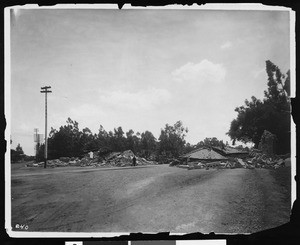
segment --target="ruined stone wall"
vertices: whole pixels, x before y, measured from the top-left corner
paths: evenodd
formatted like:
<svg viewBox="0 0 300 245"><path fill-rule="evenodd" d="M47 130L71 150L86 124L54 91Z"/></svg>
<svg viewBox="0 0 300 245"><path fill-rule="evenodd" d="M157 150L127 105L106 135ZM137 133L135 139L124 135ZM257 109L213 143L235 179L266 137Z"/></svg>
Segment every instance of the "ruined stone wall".
<svg viewBox="0 0 300 245"><path fill-rule="evenodd" d="M275 135L270 132L266 130L264 130L264 132L261 138L258 149L261 150L263 154L269 155L270 156L274 155L275 146L276 142L276 135Z"/></svg>

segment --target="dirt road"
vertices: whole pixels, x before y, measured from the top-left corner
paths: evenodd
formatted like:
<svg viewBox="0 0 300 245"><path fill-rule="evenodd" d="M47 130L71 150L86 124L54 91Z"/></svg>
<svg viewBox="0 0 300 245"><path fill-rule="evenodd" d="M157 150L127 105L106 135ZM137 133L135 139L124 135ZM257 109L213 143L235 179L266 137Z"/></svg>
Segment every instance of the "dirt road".
<svg viewBox="0 0 300 245"><path fill-rule="evenodd" d="M166 231L182 233L201 232L207 233L213 231L217 233L250 233L278 226L289 221L290 207L290 168L284 168L275 170L257 169L187 170L163 165L113 169L66 168L29 170L24 168L12 171L12 222L13 230L21 230L14 227L19 224L26 224L29 231L98 232L161 232ZM271 171L282 171L275 173L282 176L283 182L279 183Z"/></svg>

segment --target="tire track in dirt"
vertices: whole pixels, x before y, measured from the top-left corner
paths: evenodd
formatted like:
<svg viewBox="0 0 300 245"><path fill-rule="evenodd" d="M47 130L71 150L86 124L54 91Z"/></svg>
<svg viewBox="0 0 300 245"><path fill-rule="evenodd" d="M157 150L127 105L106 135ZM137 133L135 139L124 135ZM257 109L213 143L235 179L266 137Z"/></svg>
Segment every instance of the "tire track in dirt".
<svg viewBox="0 0 300 245"><path fill-rule="evenodd" d="M101 220L108 213L113 215L115 221L104 227L100 224L95 224L91 227L93 231L105 230L107 232L119 230L124 231L148 231L150 230L137 230L137 228L144 228L140 220L145 220L145 225L148 226L148 223L151 219L152 213L156 211L160 212L161 206L156 204L158 200L168 199L167 204L168 208L172 210L174 207L173 203L168 201L173 200L174 196L179 197L181 192L188 190L191 186L199 184L200 182L204 182L218 174L218 171L214 170L200 172L193 171L195 172L179 169L175 169L175 175L172 168L172 172L165 172L164 174L160 174L154 177L147 178L136 182L130 183L114 193L113 198L117 200L116 206L109 209L102 210L102 215L97 217ZM159 226L160 219L158 217L155 226ZM162 215L163 219L168 219L169 217ZM136 212L137 207L141 207L141 209ZM190 196L193 193L189 193Z"/></svg>
<svg viewBox="0 0 300 245"><path fill-rule="evenodd" d="M114 231L122 228L122 231L173 232L201 232L208 233L212 231L219 233L250 233L264 229L271 226L275 223L269 217L272 213L270 209L270 205L275 206L270 197L273 194L269 188L272 182L267 170L231 169L224 170L216 170L209 172L202 170L189 171L180 173L162 175L154 180L150 179L140 183L142 187L139 187L134 190L130 190L131 196L126 197L126 191L118 203L119 208L114 209L119 212L114 214L119 217L117 223L114 223L107 227L108 231ZM134 184L131 184L130 187L134 188Z"/></svg>
<svg viewBox="0 0 300 245"><path fill-rule="evenodd" d="M71 222L66 221L71 218L72 221L72 216L75 215L74 212L80 205L79 203L73 202L67 202L65 203L53 203L53 205L51 213L49 215L49 209L47 213L48 214L43 213L40 209L39 214L40 215L37 215L34 225L31 229L39 231L48 230L53 228L51 227L56 227L61 229L53 229L53 231L67 231L72 226L68 227L66 224ZM64 226L66 226L63 230L60 228Z"/></svg>

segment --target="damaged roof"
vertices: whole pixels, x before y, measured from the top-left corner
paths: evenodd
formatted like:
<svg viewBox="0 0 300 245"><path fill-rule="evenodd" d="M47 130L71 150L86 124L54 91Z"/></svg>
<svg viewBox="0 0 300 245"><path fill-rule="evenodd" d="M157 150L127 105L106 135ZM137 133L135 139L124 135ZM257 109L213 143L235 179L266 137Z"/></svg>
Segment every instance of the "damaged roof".
<svg viewBox="0 0 300 245"><path fill-rule="evenodd" d="M211 160L209 159L227 160L227 158L223 156L211 148L202 147L204 148L197 149L189 153L185 154L180 157L184 158L199 159Z"/></svg>
<svg viewBox="0 0 300 245"><path fill-rule="evenodd" d="M223 148L218 147L214 147L212 148L218 151L222 151L221 152L227 155L228 154L248 154L248 151L244 150L237 149L232 147L226 146Z"/></svg>

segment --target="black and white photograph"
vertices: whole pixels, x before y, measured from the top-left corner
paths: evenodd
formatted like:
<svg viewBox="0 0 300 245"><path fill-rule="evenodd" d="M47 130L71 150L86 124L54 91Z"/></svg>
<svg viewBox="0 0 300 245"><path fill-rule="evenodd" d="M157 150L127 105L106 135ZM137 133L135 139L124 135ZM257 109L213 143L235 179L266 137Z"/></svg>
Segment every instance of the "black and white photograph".
<svg viewBox="0 0 300 245"><path fill-rule="evenodd" d="M54 7L14 6L5 9L5 103L7 153L5 163L5 226L10 237L24 237L28 236L47 237L80 233L83 237L108 236L116 234L169 232L173 234L199 233L234 234L250 234L280 226L290 221L292 204L296 197L295 174L295 127L291 115L291 98L295 97L295 13L288 7L270 7L257 4L242 5L226 4L221 5L157 7L149 8L82 5L58 5Z"/></svg>

